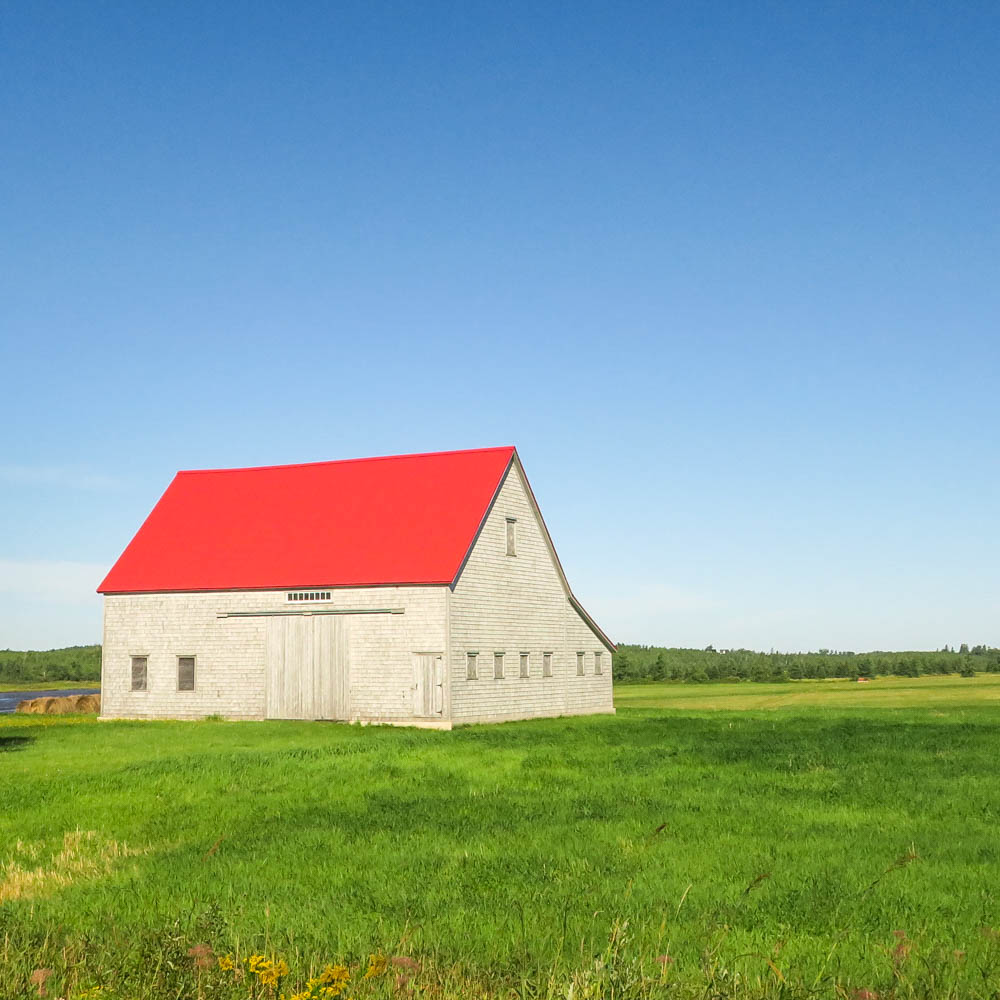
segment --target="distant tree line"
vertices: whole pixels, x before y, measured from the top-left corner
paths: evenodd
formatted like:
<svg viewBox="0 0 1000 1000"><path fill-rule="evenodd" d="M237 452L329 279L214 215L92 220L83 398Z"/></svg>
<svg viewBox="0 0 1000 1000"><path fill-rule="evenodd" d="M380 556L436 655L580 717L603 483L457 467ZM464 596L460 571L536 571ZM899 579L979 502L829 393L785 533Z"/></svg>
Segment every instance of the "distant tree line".
<svg viewBox="0 0 1000 1000"><path fill-rule="evenodd" d="M55 680L99 680L101 671L101 645L88 645L41 651L26 651L0 650L0 682L33 681L45 682Z"/></svg>
<svg viewBox="0 0 1000 1000"><path fill-rule="evenodd" d="M955 674L970 676L977 672L1000 673L1000 649L983 645L969 646L964 643L956 650L947 645L938 651L871 652L860 653L822 649L816 652L797 653L759 652L743 649L716 649L710 646L703 650L620 644L613 658L614 679L619 682L650 681L672 681L705 683L715 681L738 681L779 682L803 679L871 677L889 675L914 677L927 674Z"/></svg>
<svg viewBox="0 0 1000 1000"><path fill-rule="evenodd" d="M617 682L666 681L705 683L715 681L740 681L777 682L806 679L871 677L889 675L914 677L927 674L972 676L976 672L1000 673L1000 648L963 643L957 650L946 645L939 651L870 652L860 653L824 649L803 653L759 652L743 649L696 649L620 644L613 658L614 677ZM100 680L101 646L89 645L42 651L0 650L0 681L9 681Z"/></svg>

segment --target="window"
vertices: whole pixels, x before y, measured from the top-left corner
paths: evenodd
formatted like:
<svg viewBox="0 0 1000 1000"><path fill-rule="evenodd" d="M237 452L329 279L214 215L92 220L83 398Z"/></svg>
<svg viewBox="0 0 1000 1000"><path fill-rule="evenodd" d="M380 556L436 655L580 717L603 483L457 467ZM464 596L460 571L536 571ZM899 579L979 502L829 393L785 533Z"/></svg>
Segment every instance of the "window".
<svg viewBox="0 0 1000 1000"><path fill-rule="evenodd" d="M529 653L523 652L520 655L520 678L526 678L530 676L530 671L529 666L530 662L529 657Z"/></svg>
<svg viewBox="0 0 1000 1000"><path fill-rule="evenodd" d="M467 680L474 680L478 678L478 653L471 652L467 654Z"/></svg>
<svg viewBox="0 0 1000 1000"><path fill-rule="evenodd" d="M552 658L553 654L550 652L544 652L542 655L542 677L552 677Z"/></svg>
<svg viewBox="0 0 1000 1000"><path fill-rule="evenodd" d="M516 556L516 518L507 517L506 520L506 556Z"/></svg>
<svg viewBox="0 0 1000 1000"><path fill-rule="evenodd" d="M131 656L131 691L145 691L147 688L147 668L148 658L145 656Z"/></svg>
<svg viewBox="0 0 1000 1000"><path fill-rule="evenodd" d="M601 675L603 671L602 653L599 651L594 653L595 659L595 675Z"/></svg>
<svg viewBox="0 0 1000 1000"><path fill-rule="evenodd" d="M504 652L494 653L494 679L503 679L504 675Z"/></svg>
<svg viewBox="0 0 1000 1000"><path fill-rule="evenodd" d="M288 602L307 601L329 601L331 598L331 592L327 591L310 591L308 592L289 592L286 596Z"/></svg>
<svg viewBox="0 0 1000 1000"><path fill-rule="evenodd" d="M584 676L585 672L585 652L577 652L577 676Z"/></svg>
<svg viewBox="0 0 1000 1000"><path fill-rule="evenodd" d="M178 674L177 687L178 691L193 691L195 688L195 657L191 656L178 656L177 661Z"/></svg>

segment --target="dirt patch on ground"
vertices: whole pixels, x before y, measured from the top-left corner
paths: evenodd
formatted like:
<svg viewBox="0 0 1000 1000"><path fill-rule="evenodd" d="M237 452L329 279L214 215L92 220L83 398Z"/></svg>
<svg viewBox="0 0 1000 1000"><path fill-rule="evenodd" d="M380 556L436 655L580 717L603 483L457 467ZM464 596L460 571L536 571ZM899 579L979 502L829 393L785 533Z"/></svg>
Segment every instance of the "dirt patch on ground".
<svg viewBox="0 0 1000 1000"><path fill-rule="evenodd" d="M83 714L100 713L100 695L92 694L54 697L43 697L21 701L17 706L16 712L28 714Z"/></svg>

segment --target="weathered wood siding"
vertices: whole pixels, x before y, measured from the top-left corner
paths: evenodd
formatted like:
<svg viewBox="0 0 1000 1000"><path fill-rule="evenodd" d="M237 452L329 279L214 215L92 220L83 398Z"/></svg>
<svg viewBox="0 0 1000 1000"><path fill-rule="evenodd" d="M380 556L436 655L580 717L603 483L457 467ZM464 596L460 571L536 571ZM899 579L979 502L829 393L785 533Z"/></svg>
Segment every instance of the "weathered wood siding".
<svg viewBox="0 0 1000 1000"><path fill-rule="evenodd" d="M263 719L266 714L266 640L268 617L218 618L220 612L290 611L285 591L262 591L109 595L105 596L102 684L102 716L108 718L200 718L214 713L233 719ZM331 590L332 601L294 607L296 611L325 608L403 608L404 614L357 614L337 617L349 659L349 719L358 721L448 725L447 677L444 689L444 710L439 717L418 717L414 711L414 654L447 650L446 617L448 587L376 587ZM177 691L177 656L196 656L194 691ZM134 654L148 656L147 691L131 692L131 658Z"/></svg>
<svg viewBox="0 0 1000 1000"><path fill-rule="evenodd" d="M613 712L611 653L569 602L516 461L512 466L450 598L450 654L451 716L453 723L488 722L544 716ZM507 556L508 518L516 518L516 556ZM467 679L467 655L470 651L478 653L478 679ZM504 678L494 678L494 654L504 652ZM552 652L552 677L542 677L544 652ZM529 653L529 676L520 677L520 653ZM577 676L577 652L584 652L584 676ZM595 653L602 653L603 674L595 675Z"/></svg>

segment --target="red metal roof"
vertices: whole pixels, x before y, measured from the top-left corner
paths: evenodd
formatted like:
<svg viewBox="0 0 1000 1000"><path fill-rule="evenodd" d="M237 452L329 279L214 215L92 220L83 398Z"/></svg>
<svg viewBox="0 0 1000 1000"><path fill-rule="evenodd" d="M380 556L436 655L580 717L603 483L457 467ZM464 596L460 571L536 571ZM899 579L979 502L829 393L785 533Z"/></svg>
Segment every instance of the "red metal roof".
<svg viewBox="0 0 1000 1000"><path fill-rule="evenodd" d="M516 451L511 447L242 469L179 472L99 587L99 593L116 593L417 584L449 584L454 580Z"/></svg>

